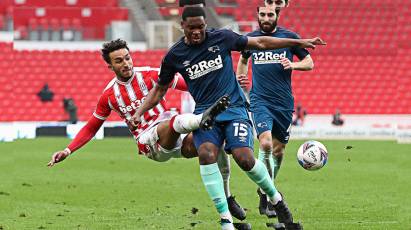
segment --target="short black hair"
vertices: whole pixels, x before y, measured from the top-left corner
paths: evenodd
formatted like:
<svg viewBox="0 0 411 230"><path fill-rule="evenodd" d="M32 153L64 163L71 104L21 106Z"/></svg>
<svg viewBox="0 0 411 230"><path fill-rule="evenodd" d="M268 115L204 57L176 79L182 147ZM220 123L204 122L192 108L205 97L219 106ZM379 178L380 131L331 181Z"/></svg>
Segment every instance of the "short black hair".
<svg viewBox="0 0 411 230"><path fill-rule="evenodd" d="M265 0L267 4L272 5L274 2L274 0ZM287 5L288 4L288 0L284 0L285 4Z"/></svg>
<svg viewBox="0 0 411 230"><path fill-rule="evenodd" d="M182 7L193 5L203 4L204 7L206 4L205 0L179 0L179 6Z"/></svg>
<svg viewBox="0 0 411 230"><path fill-rule="evenodd" d="M102 56L106 63L111 64L111 60L109 54L114 51L125 48L126 49L129 51L129 48L126 41L121 39L117 39L109 42L104 43L102 48L101 51Z"/></svg>
<svg viewBox="0 0 411 230"><path fill-rule="evenodd" d="M202 17L206 18L206 15L204 10L203 7L191 6L187 6L189 7L185 7L182 14L182 20L185 22L188 17L195 17L204 16Z"/></svg>

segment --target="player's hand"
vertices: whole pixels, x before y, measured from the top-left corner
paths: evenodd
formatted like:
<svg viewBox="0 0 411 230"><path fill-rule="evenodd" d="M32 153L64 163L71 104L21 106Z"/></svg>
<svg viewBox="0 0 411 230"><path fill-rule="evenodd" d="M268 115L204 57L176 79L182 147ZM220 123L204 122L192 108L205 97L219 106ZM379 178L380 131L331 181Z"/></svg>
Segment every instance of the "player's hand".
<svg viewBox="0 0 411 230"><path fill-rule="evenodd" d="M127 120L125 121L128 127L131 131L135 131L137 128L137 126L133 125L135 124L131 122L131 118L130 120Z"/></svg>
<svg viewBox="0 0 411 230"><path fill-rule="evenodd" d="M241 88L246 89L247 89L250 84L250 82L247 76L245 75L238 75L237 77L237 81L238 81L241 87Z"/></svg>
<svg viewBox="0 0 411 230"><path fill-rule="evenodd" d="M50 161L50 162L46 165L50 167L55 166L53 165L62 161L70 155L70 152L69 151L65 149L66 150L55 152L52 156L52 157Z"/></svg>
<svg viewBox="0 0 411 230"><path fill-rule="evenodd" d="M302 39L303 41L301 45L299 46L302 48L310 48L315 49L317 45L326 45L326 41L325 43L321 38L317 37L309 39Z"/></svg>
<svg viewBox="0 0 411 230"><path fill-rule="evenodd" d="M133 130L137 129L138 126L141 122L141 114L140 116L137 112L130 118L131 119L126 122L130 129Z"/></svg>
<svg viewBox="0 0 411 230"><path fill-rule="evenodd" d="M280 62L283 66L285 70L290 70L288 69L292 70L294 69L293 64L288 58L281 57Z"/></svg>

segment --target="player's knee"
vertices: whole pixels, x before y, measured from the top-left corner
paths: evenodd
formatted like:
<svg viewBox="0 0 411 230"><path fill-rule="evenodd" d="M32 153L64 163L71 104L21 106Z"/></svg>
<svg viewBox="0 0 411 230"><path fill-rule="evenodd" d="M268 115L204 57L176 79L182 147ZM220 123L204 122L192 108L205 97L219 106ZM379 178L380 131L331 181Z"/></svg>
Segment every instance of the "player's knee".
<svg viewBox="0 0 411 230"><path fill-rule="evenodd" d="M271 141L270 141L263 139L263 141L262 139L260 143L260 147L263 151L267 152L271 152L273 147L272 148L272 144Z"/></svg>
<svg viewBox="0 0 411 230"><path fill-rule="evenodd" d="M198 151L199 161L201 165L203 165L212 164L217 162L218 151L219 149L216 145L209 142L205 143L204 143L199 146Z"/></svg>
<svg viewBox="0 0 411 230"><path fill-rule="evenodd" d="M270 132L264 132L259 136L260 148L261 149L266 152L271 152L273 148L273 141L271 136L272 135L268 133Z"/></svg>
<svg viewBox="0 0 411 230"><path fill-rule="evenodd" d="M204 150L203 151L199 151L199 161L201 165L206 165L216 163L217 159L215 155L212 151L208 151Z"/></svg>
<svg viewBox="0 0 411 230"><path fill-rule="evenodd" d="M249 171L254 167L255 163L255 159L253 158L249 158L243 157L245 158L240 158L237 162L241 169L245 171Z"/></svg>
<svg viewBox="0 0 411 230"><path fill-rule="evenodd" d="M252 154L239 153L234 155L233 156L236 162L242 170L246 171L250 171L254 166L255 162L255 160Z"/></svg>

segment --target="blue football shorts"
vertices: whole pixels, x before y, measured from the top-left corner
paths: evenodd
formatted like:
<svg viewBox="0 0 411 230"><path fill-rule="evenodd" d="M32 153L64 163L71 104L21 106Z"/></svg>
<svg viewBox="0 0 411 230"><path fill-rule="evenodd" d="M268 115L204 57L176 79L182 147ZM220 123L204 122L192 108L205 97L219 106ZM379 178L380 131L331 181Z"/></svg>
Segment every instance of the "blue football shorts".
<svg viewBox="0 0 411 230"><path fill-rule="evenodd" d="M224 150L229 154L234 149L242 147L247 147L253 150L254 142L252 122L248 119L235 119L233 120L220 122L216 122L211 130L206 130L198 129L193 132L193 136L195 147L198 149L200 145L206 142L210 142L214 144L219 147L221 147L225 140L225 146Z"/></svg>
<svg viewBox="0 0 411 230"><path fill-rule="evenodd" d="M258 136L262 133L266 131L271 131L272 136L274 137L282 143L287 144L290 136L291 125L292 121L292 111L286 111L271 109L263 105L259 105L253 108L252 116L254 125Z"/></svg>

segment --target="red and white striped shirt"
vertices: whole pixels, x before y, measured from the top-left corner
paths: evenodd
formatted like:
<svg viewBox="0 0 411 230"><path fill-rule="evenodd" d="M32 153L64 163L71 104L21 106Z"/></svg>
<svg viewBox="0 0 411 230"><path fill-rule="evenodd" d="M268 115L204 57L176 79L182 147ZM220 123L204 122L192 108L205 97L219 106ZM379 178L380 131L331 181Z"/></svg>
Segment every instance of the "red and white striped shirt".
<svg viewBox="0 0 411 230"><path fill-rule="evenodd" d="M150 91L155 85L158 79L158 69L147 67L135 67L133 69L134 75L126 82L122 82L115 78L108 84L99 100L95 111L92 115L101 120L105 120L110 114L113 109L126 123L134 115L136 111L141 105ZM141 118L142 121L136 130L130 130L136 139L141 132L156 120L160 113L167 111L168 109L166 101L163 99L159 104L145 113ZM182 77L176 74L175 79L170 87L175 88L178 83L181 84L181 81L184 81Z"/></svg>

